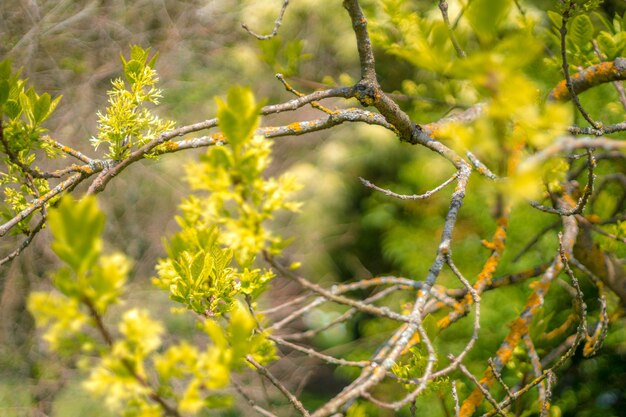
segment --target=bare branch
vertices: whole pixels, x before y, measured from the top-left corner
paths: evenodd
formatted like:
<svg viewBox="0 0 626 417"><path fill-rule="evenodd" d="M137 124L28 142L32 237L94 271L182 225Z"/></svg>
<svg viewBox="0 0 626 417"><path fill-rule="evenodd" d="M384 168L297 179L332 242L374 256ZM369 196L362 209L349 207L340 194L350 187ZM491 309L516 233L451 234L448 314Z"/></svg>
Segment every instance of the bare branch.
<svg viewBox="0 0 626 417"><path fill-rule="evenodd" d="M256 403L250 396L246 394L242 387L239 383L235 381L230 382L237 391L246 401L252 408L260 414L267 417L277 417L277 415L272 413L256 404Z"/></svg>
<svg viewBox="0 0 626 417"><path fill-rule="evenodd" d="M586 68L569 77L569 68L565 80L563 80L550 92L549 99L560 101L566 101L587 90L601 84L605 83L618 81L626 79L626 58L616 58L614 61L602 62ZM570 87L568 87L568 78L570 78Z"/></svg>
<svg viewBox="0 0 626 417"><path fill-rule="evenodd" d="M361 79L377 83L375 67L375 60L367 28L367 21L362 11L358 0L344 0L343 5L346 9L351 17L353 29L357 39L357 46L361 68Z"/></svg>
<svg viewBox="0 0 626 417"><path fill-rule="evenodd" d="M569 65L567 59L566 39L567 31L567 23L574 4L570 1L562 14L562 21L560 31L562 69L564 74L566 87L570 97L581 114L593 128L599 128L599 125L594 122L590 116L582 106L575 90L573 84L569 71Z"/></svg>
<svg viewBox="0 0 626 417"><path fill-rule="evenodd" d="M380 192L388 196L396 198L403 200L419 200L428 198L445 187L457 178L458 174L459 173L455 173L454 175L444 182L435 188L426 192L426 193L418 195L409 195L399 194L383 188L379 187L367 180L361 177L358 178L362 183L365 186Z"/></svg>
<svg viewBox="0 0 626 417"><path fill-rule="evenodd" d="M276 19L274 27L271 33L267 35L260 35L250 30L246 24L242 23L241 27L250 34L260 40L267 40L272 38L278 34L278 31L282 23L283 18L286 10L290 0L283 0L283 2L278 18Z"/></svg>
<svg viewBox="0 0 626 417"><path fill-rule="evenodd" d="M449 36L455 50L459 58L466 58L466 53L461 47L454 33L454 30L450 22L448 14L448 5L446 0L439 0L439 4L438 6L441 12L443 20L446 25L448 29Z"/></svg>
<svg viewBox="0 0 626 417"><path fill-rule="evenodd" d="M286 397L293 407L295 409L301 414L306 417L310 415L299 400L271 373L268 369L256 361L252 356L248 355L245 359L256 369L259 374L263 376L267 379Z"/></svg>
<svg viewBox="0 0 626 417"><path fill-rule="evenodd" d="M555 209L551 207L545 206L533 201L530 202L531 206L541 211L548 213L557 214L561 216L570 216L580 214L586 206L589 199L593 192L595 177L594 171L596 164L592 151L588 147L587 151L588 157L588 181L581 197L580 197L576 207L570 210L563 210Z"/></svg>

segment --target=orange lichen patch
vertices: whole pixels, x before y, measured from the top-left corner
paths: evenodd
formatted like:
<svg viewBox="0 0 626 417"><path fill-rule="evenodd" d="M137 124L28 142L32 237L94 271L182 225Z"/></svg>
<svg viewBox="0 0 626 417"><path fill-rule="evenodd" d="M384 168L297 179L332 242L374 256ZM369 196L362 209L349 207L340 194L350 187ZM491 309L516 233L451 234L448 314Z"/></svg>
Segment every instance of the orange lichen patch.
<svg viewBox="0 0 626 417"><path fill-rule="evenodd" d="M180 146L177 142L173 141L167 141L162 144L158 146L156 150L158 154L159 153L163 153L172 152L178 150Z"/></svg>
<svg viewBox="0 0 626 417"><path fill-rule="evenodd" d="M444 329L448 327L452 324L452 319L451 321L450 315L449 315L442 318L437 322L437 326L441 329Z"/></svg>
<svg viewBox="0 0 626 417"><path fill-rule="evenodd" d="M295 122L288 125L287 124L287 128L295 133L301 132L303 130L302 126L300 122Z"/></svg>
<svg viewBox="0 0 626 417"><path fill-rule="evenodd" d="M583 355L586 357L592 356L599 338L600 334L598 332L598 334L591 337L587 336L586 339L583 349Z"/></svg>
<svg viewBox="0 0 626 417"><path fill-rule="evenodd" d="M476 388L467 399L466 399L461 408L459 414L460 417L469 417L473 415L476 410L478 406L482 402L483 396L482 392L477 388Z"/></svg>
<svg viewBox="0 0 626 417"><path fill-rule="evenodd" d="M527 334L529 329L527 321L524 317L519 317L509 324L510 329L509 333L506 337L504 342L496 353L496 357L500 360L500 363L504 365L509 361L513 354L513 351L518 344L524 334Z"/></svg>
<svg viewBox="0 0 626 417"><path fill-rule="evenodd" d="M583 80L590 83L595 81L606 82L611 80L620 75L620 73L615 66L613 62L603 62L589 68L589 70L581 73L576 73L576 79Z"/></svg>
<svg viewBox="0 0 626 417"><path fill-rule="evenodd" d="M484 239L482 241L481 239L481 244L486 248L492 250L496 249L495 248L495 244L492 242L488 241Z"/></svg>
<svg viewBox="0 0 626 417"><path fill-rule="evenodd" d="M602 278L606 278L608 272L606 255L602 249L596 244L588 245L578 244L574 246L574 257L578 260L597 276Z"/></svg>
<svg viewBox="0 0 626 417"><path fill-rule="evenodd" d="M511 343L506 343L501 346L496 355L500 360L502 364L506 364L509 361L513 354L513 350L521 338L521 334L517 331L511 331L507 337L506 341ZM462 405L460 412L460 417L469 417L474 413L483 400L484 396L479 388L476 387ZM489 367L485 372L483 378L479 381L482 386L487 388L494 384L495 379L493 372ZM518 329L527 328L523 323L523 319L520 318L515 321L519 324L514 324Z"/></svg>
<svg viewBox="0 0 626 417"><path fill-rule="evenodd" d="M557 85L552 91L549 96L554 100L559 101L565 101L569 99L569 92L567 88L567 85L565 80L561 80Z"/></svg>
<svg viewBox="0 0 626 417"><path fill-rule="evenodd" d="M338 110L332 110L324 106L318 102L316 101L312 101L314 102L311 102L312 107L316 108L330 115L335 115L340 113L340 111Z"/></svg>
<svg viewBox="0 0 626 417"><path fill-rule="evenodd" d="M380 277L375 277L369 280L373 285L382 285L384 282L382 278Z"/></svg>
<svg viewBox="0 0 626 417"><path fill-rule="evenodd" d="M447 304L441 301L440 301L436 303L435 304L435 310L438 310L444 308L446 305Z"/></svg>
<svg viewBox="0 0 626 417"><path fill-rule="evenodd" d="M61 148L61 150L65 153L75 153L76 151L72 148L68 146L63 145Z"/></svg>
<svg viewBox="0 0 626 417"><path fill-rule="evenodd" d="M527 305L532 308L536 306L540 306L543 301L543 296L539 294L537 293L539 292L535 292L529 297Z"/></svg>
<svg viewBox="0 0 626 417"><path fill-rule="evenodd" d="M496 270L500 259L499 252L497 256L491 256L485 264L478 278L476 288L482 290L486 286L490 284L492 280L493 275Z"/></svg>
<svg viewBox="0 0 626 417"><path fill-rule="evenodd" d="M489 175L489 171L488 170L485 166L479 166L476 168L479 174L480 173L482 175L487 176Z"/></svg>
<svg viewBox="0 0 626 417"><path fill-rule="evenodd" d="M562 197L565 203L566 202L568 206L575 207L577 203L575 199L569 194L564 194Z"/></svg>
<svg viewBox="0 0 626 417"><path fill-rule="evenodd" d="M531 283L529 286L530 288L536 290L535 292L536 292L541 289L541 292L545 292L550 286L550 282L547 282L538 281ZM559 269L560 271L560 266L555 272L556 273ZM530 303L530 298L529 301Z"/></svg>
<svg viewBox="0 0 626 417"><path fill-rule="evenodd" d="M426 134L432 138L437 140L441 139L440 132L440 127L439 125L435 123L430 123L432 124L423 125L421 126L423 130Z"/></svg>
<svg viewBox="0 0 626 417"><path fill-rule="evenodd" d="M510 330L504 341L496 353L496 357L501 366L505 366L513 355L514 349L519 343L522 337L529 332L529 325L534 315L542 304L544 296L549 289L551 284L551 279L545 279L535 283L531 286L535 291L528 300L523 313L509 325ZM466 417L471 416L482 401L483 395L479 389L475 388L471 395L466 399L461 408L460 416ZM483 377L480 381L481 385L488 387L492 385L494 381L494 376L492 371L489 367L485 372ZM559 268L555 266L554 277L558 274Z"/></svg>
<svg viewBox="0 0 626 417"><path fill-rule="evenodd" d="M260 129L261 133L266 136L270 136L274 134L279 132L279 128L272 126L270 127L264 127Z"/></svg>
<svg viewBox="0 0 626 417"><path fill-rule="evenodd" d="M565 322L558 327L549 332L545 333L543 337L549 340L553 339L561 335L576 321L577 317L575 314L570 314Z"/></svg>
<svg viewBox="0 0 626 417"><path fill-rule="evenodd" d="M495 246L495 250L499 252L503 252L506 240L506 232L508 225L508 216L501 216L497 221L498 226L494 234L493 242Z"/></svg>
<svg viewBox="0 0 626 417"><path fill-rule="evenodd" d="M485 263L477 278L474 288L479 295L486 287L491 284L494 274L498 266L505 247L506 239L506 232L508 225L508 216L509 210L506 210L504 215L498 219L496 231L494 233L492 242L486 241L482 241L485 246L493 251ZM474 297L468 292L462 300L454 305L453 311L443 318L439 320L437 324L440 329L448 328L452 323L465 315L469 310L470 306L474 304Z"/></svg>
<svg viewBox="0 0 626 417"><path fill-rule="evenodd" d="M421 338L419 334L419 333L416 332L411 338L402 352L403 355L409 352L412 347L420 343L421 342Z"/></svg>
<svg viewBox="0 0 626 417"><path fill-rule="evenodd" d="M602 220L602 218L596 214L587 214L585 217L589 223L593 223L596 224L601 222Z"/></svg>
<svg viewBox="0 0 626 417"><path fill-rule="evenodd" d="M574 90L577 94L581 93L594 86L604 83L621 80L626 78L626 73L622 63L617 60L613 62L603 62L589 67L571 76L572 86ZM561 80L551 92L549 97L554 100L561 101L565 101L571 99L565 80Z"/></svg>
<svg viewBox="0 0 626 417"><path fill-rule="evenodd" d="M527 135L525 131L517 124L514 128L516 141L514 143L510 154L507 160L507 175L511 176L516 172L527 141Z"/></svg>

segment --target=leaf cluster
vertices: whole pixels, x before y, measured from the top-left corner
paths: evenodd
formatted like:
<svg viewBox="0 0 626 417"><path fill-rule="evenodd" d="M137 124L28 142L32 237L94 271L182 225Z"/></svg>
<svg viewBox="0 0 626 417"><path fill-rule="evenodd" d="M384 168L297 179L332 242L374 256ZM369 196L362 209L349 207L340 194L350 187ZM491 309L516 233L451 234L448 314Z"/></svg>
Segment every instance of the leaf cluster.
<svg viewBox="0 0 626 417"><path fill-rule="evenodd" d="M130 56L128 60L121 56L125 80L119 78L112 81L113 88L109 92L108 106L104 113L98 112L98 134L91 139L95 149L105 143L108 147L107 157L117 161L127 157L131 149L141 146L165 132L173 128L174 122L163 120L153 114L149 107L150 104L157 105L162 97L161 90L154 86L158 81L158 77L154 67L158 55L149 58L149 49L144 50L139 46L135 45L131 47Z"/></svg>
<svg viewBox="0 0 626 417"><path fill-rule="evenodd" d="M105 218L98 208L94 197L78 201L64 197L50 215L50 226L54 237L52 249L66 265L52 275L56 293L34 292L29 297L28 307L38 326L45 329L43 337L53 351L79 357L79 365L89 373L83 387L92 394L102 397L109 408L125 416L146 416L161 415L163 402L173 402L172 408L184 413L195 413L204 408L220 408L231 404L230 397L221 391L228 386L231 372L241 371L248 354L263 364L274 357L274 348L263 333L256 332L257 323L248 310L238 301L230 299L227 317L206 319L198 326L201 335L210 340L206 347L192 346L187 340L176 341L164 347L165 326L161 321L153 318L147 310L136 308L124 309L113 332L105 319L110 306L121 303L130 264L122 254L103 255L101 236ZM210 272L235 281L227 264L231 259L216 243L215 230L210 230L204 235L195 237L198 245L206 245L213 255L203 260L201 267L212 261ZM180 246L189 242L178 236L170 245L169 254L185 256ZM204 273L197 263L192 270L183 272L179 264L173 270L197 280ZM175 288L182 288L182 284L172 283ZM215 299L222 304L226 301Z"/></svg>
<svg viewBox="0 0 626 417"><path fill-rule="evenodd" d="M0 155L3 169L0 173L0 184L3 188L3 203L0 208L0 214L2 218L9 219L28 206L28 200L49 192L50 186L47 180L41 177L39 168L33 165L36 159L38 150L43 150L49 158L59 155L42 135L47 131L41 124L48 119L54 111L61 97L52 99L48 92L40 95L36 93L33 87L28 86L27 80L20 78L20 71L13 72L11 68L11 62L3 59L0 63ZM13 233L28 232L28 218L20 222Z"/></svg>

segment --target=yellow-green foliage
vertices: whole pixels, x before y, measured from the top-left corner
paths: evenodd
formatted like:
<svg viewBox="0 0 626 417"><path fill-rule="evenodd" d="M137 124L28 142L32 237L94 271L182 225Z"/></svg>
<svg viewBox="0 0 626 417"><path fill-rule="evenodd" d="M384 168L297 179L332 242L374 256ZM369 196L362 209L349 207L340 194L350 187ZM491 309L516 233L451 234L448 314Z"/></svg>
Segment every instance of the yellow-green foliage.
<svg viewBox="0 0 626 417"><path fill-rule="evenodd" d="M391 370L395 375L403 380L414 380L423 375L427 365L428 357L425 348L417 347L411 347L409 356L402 362L394 365ZM440 391L445 389L449 389L449 385L448 378L439 378L431 383L428 387L426 391L435 392ZM403 384L405 389L410 390L415 388L414 384L407 383L408 384Z"/></svg>
<svg viewBox="0 0 626 417"><path fill-rule="evenodd" d="M181 205L182 216L178 219L182 229L168 243L168 257L159 263L157 284L170 290L172 299L205 316L222 315L231 309L233 298L238 294L254 297L261 293L273 275L272 271L255 268L253 264L257 255L264 251L275 254L285 245L285 241L266 227L278 210L297 210L298 204L288 200L289 193L297 188L292 178L285 176L278 178L264 178L263 173L270 163L271 142L253 134L258 126L260 107L249 90L236 87L229 91L227 101L218 100L218 120L229 146L217 146L210 149L201 161L187 166L187 179L193 189L202 192L186 199Z"/></svg>
<svg viewBox="0 0 626 417"><path fill-rule="evenodd" d="M185 305L196 313L208 316L221 315L231 309L234 297L238 293L237 284L240 275L237 269L230 266L232 258L232 251L222 248L217 241L218 236L215 229L198 229L189 227L184 229L171 238L167 246L168 258L160 262L158 267L159 279L154 282L161 287L169 290L171 299Z"/></svg>
<svg viewBox="0 0 626 417"><path fill-rule="evenodd" d="M285 177L264 179L262 175L270 162L270 144L254 134L260 109L249 90L236 88L229 93L227 102L218 101L220 125L230 146L214 148L198 163L188 167L188 176L193 188L206 193L186 200L179 221L182 229L166 243L168 257L159 262L156 284L169 292L172 300L183 305L201 318L198 328L200 336L211 341L197 345L184 340L173 341L164 347L165 325L143 309L131 308L122 311L116 323L107 316L109 307L121 301L131 264L123 254L103 254L101 235L106 220L92 196L76 202L66 196L49 215L49 223L54 239L51 246L64 265L52 274L55 291L51 293L36 292L30 295L28 306L51 349L65 354L78 356L78 362L89 374L84 384L86 390L103 398L110 409L125 416L159 416L167 406L181 413L195 413L202 409L228 406L231 399L220 391L229 384L231 372L242 370L248 355L263 364L275 358L274 346L257 327L258 317L254 318L241 301L252 304L274 274L253 265L256 256L263 251L277 253L286 242L265 227L279 209L297 210L297 204L287 201L288 192L296 188L293 181ZM146 62L147 52L134 48L129 62L124 61L127 78L136 84L145 84L154 74L151 68L153 61L143 66L136 62ZM111 157L122 157L129 148L109 134ZM112 101L114 107L131 97L114 86ZM141 129L132 134L131 144L138 144ZM142 92L133 87L133 92L146 99Z"/></svg>
<svg viewBox="0 0 626 417"><path fill-rule="evenodd" d="M228 318L207 318L199 324L199 333L211 341L194 347L186 340L174 341L168 346L163 346L164 324L142 309L130 308L123 312L117 324L105 319L108 307L121 301L130 264L122 254L103 255L100 236L105 220L92 196L79 201L64 198L50 214L50 226L54 237L52 248L65 265L52 276L57 291L51 293L35 292L30 295L28 307L38 326L44 329L43 337L53 351L78 356L78 364L89 373L84 385L85 390L104 399L110 409L125 416L161 416L163 409L156 397L183 413L194 413L201 409L229 406L230 398L217 391L229 385L231 372L241 370L248 354L263 364L274 358L274 348L262 332L257 332L255 320L241 302L235 300L238 277L246 274L228 266L232 256L230 251L219 247L215 227L193 235L177 236L170 245L170 255L177 254L184 258L201 247L207 250L200 262L183 272L183 277L170 285L179 288L189 280L200 282L197 287L212 291L213 287L205 284L208 279L215 279L213 285L231 289L229 294L216 292L204 299L196 291L189 307L202 314L212 305L211 300L229 312ZM175 301L185 302L187 296L181 293ZM180 263L172 270L182 271ZM186 252L182 245L190 245Z"/></svg>
<svg viewBox="0 0 626 417"><path fill-rule="evenodd" d="M112 82L113 88L109 92L109 105L104 113L98 113L98 135L91 140L96 148L105 142L108 146L107 156L115 160L120 160L126 157L133 147L140 146L161 134L169 130L174 126L174 122L162 120L151 112L147 105L151 103L157 105L161 96L161 90L155 87L158 79L154 66L157 56L156 54L149 60L149 49L145 50L136 45L131 47L130 57L128 61L121 55L126 83L120 77Z"/></svg>
<svg viewBox="0 0 626 417"><path fill-rule="evenodd" d="M533 72L540 59L545 47L533 31L536 22L532 16L514 17L512 1L483 0L472 2L465 13L469 27L460 25L453 31L466 57L461 58L454 52L447 27L440 18L421 17L415 12L411 12L411 4L403 0L384 0L380 11L383 23L374 27L374 39L388 52L406 60L422 73L431 71L444 77L447 90L436 91L452 103L462 102L471 97L484 103L482 115L471 123L451 121L439 126L434 133L435 137L450 145L462 155L469 150L488 166L493 168L498 176L505 177L498 188L516 200L539 197L543 189L542 178L561 164L555 164L545 167L530 163L515 164L515 160L525 156L518 149L542 149L567 132L567 127L574 121L570 105L547 101L540 95L543 85ZM409 94L423 94L421 86L409 82L402 84ZM587 16L577 16L573 26L585 26L582 21Z"/></svg>
<svg viewBox="0 0 626 417"><path fill-rule="evenodd" d="M91 351L94 347L94 342L85 329L97 325L89 314L105 314L109 306L119 301L130 267L130 262L125 256L118 254L103 256L100 235L104 225L104 216L99 210L93 198L87 198L77 202L66 196L60 203L57 209L50 211L49 224L54 237L51 247L65 265L55 272L52 277L55 286L58 291L53 293L35 292L29 296L29 310L34 317L39 327L47 327L43 338L50 343L52 349L57 350L63 349L65 353L76 353L82 351Z"/></svg>
<svg viewBox="0 0 626 417"><path fill-rule="evenodd" d="M40 171L34 164L36 157L35 151L41 149L50 157L58 156L57 152L41 137L47 130L41 126L44 121L48 119L56 107L61 97L57 97L53 100L47 92L39 96L32 87L27 87L27 81L20 78L20 71L12 73L10 60L0 61L0 148L3 166L0 175L0 184L3 189L3 197L4 203L0 208L0 214L4 219L9 219L28 206L28 200L48 192L50 188L48 181L31 174ZM29 217L18 224L13 233L26 232L28 223Z"/></svg>
<svg viewBox="0 0 626 417"><path fill-rule="evenodd" d="M264 250L274 253L284 247L284 241L268 229L264 223L273 219L275 213L280 210L296 211L299 205L288 200L289 194L298 188L292 177L285 175L278 178L264 178L263 173L271 162L271 143L260 136L254 135L259 122L259 112L261 104L256 103L252 94L248 89L234 87L229 91L227 101L217 100L219 124L230 146L219 146L211 148L198 164L187 165L187 179L192 189L203 192L186 200L181 207L185 223L197 225L220 225L220 242L234 250L236 261L243 267L249 267L257 254Z"/></svg>

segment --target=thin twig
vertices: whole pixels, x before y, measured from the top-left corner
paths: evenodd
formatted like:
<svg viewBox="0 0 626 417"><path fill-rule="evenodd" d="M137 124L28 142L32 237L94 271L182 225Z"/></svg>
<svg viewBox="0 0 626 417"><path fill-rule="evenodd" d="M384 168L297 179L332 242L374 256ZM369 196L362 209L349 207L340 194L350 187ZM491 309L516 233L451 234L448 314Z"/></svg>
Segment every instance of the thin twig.
<svg viewBox="0 0 626 417"><path fill-rule="evenodd" d="M466 154L471 163L474 167L478 173L490 179L494 180L498 179L497 175L496 175L470 151L467 151Z"/></svg>
<svg viewBox="0 0 626 417"><path fill-rule="evenodd" d="M287 82L282 74L276 74L276 78L282 83L286 90L301 98L307 96L294 88ZM312 107L313 107L328 114L333 114L336 112L329 109L322 105L317 101L311 101L310 103Z"/></svg>
<svg viewBox="0 0 626 417"><path fill-rule="evenodd" d="M571 98L577 108L581 114L593 128L597 129L601 128L593 120L583 107L573 86L569 71L569 65L567 59L566 39L567 33L567 23L569 19L571 11L573 7L573 2L570 0L562 15L562 24L560 29L560 33L562 68L567 88Z"/></svg>
<svg viewBox="0 0 626 417"><path fill-rule="evenodd" d="M309 413L298 399L265 367L259 363L249 354L246 359L257 371L261 375L271 382L288 400L294 408L304 416L307 417L310 415Z"/></svg>
<svg viewBox="0 0 626 417"><path fill-rule="evenodd" d="M573 209L569 210L556 209L551 207L545 206L533 201L530 202L531 206L541 211L562 216L570 216L580 214L585 208L594 189L595 175L594 171L596 166L596 162L592 150L588 148L587 150L588 158L588 179L582 195L579 199L577 205Z"/></svg>
<svg viewBox="0 0 626 417"><path fill-rule="evenodd" d="M457 39L449 19L448 12L448 5L446 0L439 0L439 8L441 12L443 20L447 27L450 39L457 54L458 58L466 58L466 53L461 47Z"/></svg>
<svg viewBox="0 0 626 417"><path fill-rule="evenodd" d="M488 360L488 364L495 378L500 385L505 391L508 397L514 396L513 395L513 394L508 386L503 379L502 376L501 372L497 369L493 360L493 359L489 358Z"/></svg>
<svg viewBox="0 0 626 417"><path fill-rule="evenodd" d="M385 195L403 200L418 200L425 199L430 197L437 192L444 188L458 177L458 171L448 179L438 186L433 189L428 191L423 194L417 195L411 195L399 194L389 190L377 186L371 182L361 177L359 179L363 185L369 188L373 189L382 193Z"/></svg>
<svg viewBox="0 0 626 417"><path fill-rule="evenodd" d="M148 390L147 396L158 404L162 408L166 415L174 417L182 417L181 415L175 407L168 404L158 391L151 386L147 380L138 373L133 363L126 358L122 358L120 361L129 373L137 382ZM109 348L113 349L114 343L114 338L110 331L106 327L102 317L91 300L84 296L81 301L87 308L94 321L96 329L100 334Z"/></svg>
<svg viewBox="0 0 626 417"><path fill-rule="evenodd" d="M42 229L45 223L46 218L44 215L30 231L25 239L20 243L18 247L6 256L0 260L0 266L12 260L19 255L22 251L28 247L34 238Z"/></svg>
<svg viewBox="0 0 626 417"><path fill-rule="evenodd" d="M542 372L543 372L540 359L537 352L531 337L530 334L525 334L523 338L533 371L534 376L535 378L541 376ZM549 408L548 397L548 388L544 380L539 385L538 383L539 400L543 410Z"/></svg>
<svg viewBox="0 0 626 417"><path fill-rule="evenodd" d="M68 146L62 144L56 140L48 136L43 136L41 140L49 144L67 154L87 164L93 164L95 160L87 156L81 152L74 149Z"/></svg>
<svg viewBox="0 0 626 417"><path fill-rule="evenodd" d="M265 253L265 259L284 276L297 282L305 288L312 290L328 300L330 300L356 308L361 311L367 313L381 317L385 317L394 320L402 322L408 322L412 320L408 316L394 312L386 307L378 307L350 298L336 294L332 291L327 290L320 286L302 277L295 274L291 271L281 265L267 253Z"/></svg>
<svg viewBox="0 0 626 417"><path fill-rule="evenodd" d="M459 399L456 386L456 380L453 380L451 384L451 390L454 403L455 417L459 417L460 415L460 408Z"/></svg>
<svg viewBox="0 0 626 417"><path fill-rule="evenodd" d="M266 40L270 39L278 34L278 31L282 23L283 18L286 10L290 0L283 0L283 2L278 18L276 19L274 27L271 33L267 35L260 35L254 32L244 23L241 24L242 28L250 34L256 38L260 40Z"/></svg>
<svg viewBox="0 0 626 417"><path fill-rule="evenodd" d="M84 178L82 173L75 174L57 185L44 195L30 202L27 207L5 223L0 226L0 237L3 236L11 229L21 221L25 219L35 211L45 206L51 198L73 186Z"/></svg>
<svg viewBox="0 0 626 417"><path fill-rule="evenodd" d="M338 324L349 320L359 310L355 308L351 308L325 325L320 327L297 333L291 333L280 336L286 340L299 340L311 338ZM389 294L397 290L400 287L394 286L385 289L363 300L364 303L371 303L385 297Z"/></svg>
<svg viewBox="0 0 626 417"><path fill-rule="evenodd" d="M306 347L295 344L288 341L283 338L276 336L272 335L268 335L267 337L278 344L283 345L294 350L307 354L308 356L315 357L322 360L327 363L342 366L347 366L358 367L362 368L371 365L369 361L352 361L334 357L326 355L311 348Z"/></svg>
<svg viewBox="0 0 626 417"><path fill-rule="evenodd" d="M259 412L258 413L267 417L278 417L277 415L265 409L257 404L250 396L246 394L242 386L237 382L231 379L231 383L237 391L255 411Z"/></svg>
<svg viewBox="0 0 626 417"><path fill-rule="evenodd" d="M545 397L542 403L542 407L540 417L548 417L550 413L549 413L551 401L552 393L552 388L556 381L556 377L553 370L547 371L547 376L545 386Z"/></svg>
<svg viewBox="0 0 626 417"><path fill-rule="evenodd" d="M459 363L459 368L461 372L471 380L482 393L484 396L497 412L503 416L507 416L508 414L498 403L493 397L490 393L467 368L463 365Z"/></svg>

